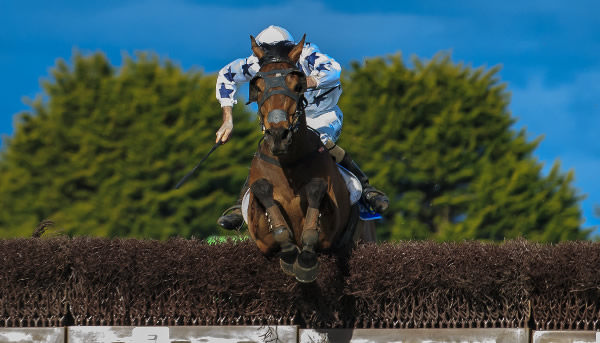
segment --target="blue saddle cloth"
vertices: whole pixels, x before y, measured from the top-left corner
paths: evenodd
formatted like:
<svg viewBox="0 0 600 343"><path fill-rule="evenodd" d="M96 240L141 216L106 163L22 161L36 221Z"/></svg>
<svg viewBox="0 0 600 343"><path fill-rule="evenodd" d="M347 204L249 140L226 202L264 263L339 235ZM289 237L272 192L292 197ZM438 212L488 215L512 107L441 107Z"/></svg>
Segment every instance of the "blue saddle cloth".
<svg viewBox="0 0 600 343"><path fill-rule="evenodd" d="M359 216L361 220L365 221L378 220L382 219L382 217L379 213L372 211L369 207L364 204L362 198L359 204Z"/></svg>

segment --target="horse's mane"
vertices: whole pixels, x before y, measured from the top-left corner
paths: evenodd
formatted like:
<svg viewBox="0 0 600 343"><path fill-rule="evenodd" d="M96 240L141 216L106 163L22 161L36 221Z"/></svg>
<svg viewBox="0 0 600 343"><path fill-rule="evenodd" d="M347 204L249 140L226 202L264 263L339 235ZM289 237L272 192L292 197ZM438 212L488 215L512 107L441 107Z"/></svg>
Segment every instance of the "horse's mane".
<svg viewBox="0 0 600 343"><path fill-rule="evenodd" d="M270 44L266 43L262 43L259 45L263 50L265 54L264 55L261 60L264 61L270 61L283 59L287 59L290 52L295 46L294 42L286 41L281 41L274 43Z"/></svg>

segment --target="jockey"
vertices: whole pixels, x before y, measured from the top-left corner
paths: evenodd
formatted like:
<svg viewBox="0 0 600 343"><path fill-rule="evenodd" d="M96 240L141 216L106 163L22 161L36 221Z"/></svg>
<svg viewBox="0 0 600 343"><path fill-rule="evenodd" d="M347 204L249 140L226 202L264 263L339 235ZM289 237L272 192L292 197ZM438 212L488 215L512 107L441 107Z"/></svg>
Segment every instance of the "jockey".
<svg viewBox="0 0 600 343"><path fill-rule="evenodd" d="M362 196L365 203L377 212L382 212L387 209L389 201L386 195L369 184L368 178L351 158L348 153L335 144L341 133L343 118L343 113L337 105L338 100L342 92L340 81L341 66L332 58L321 52L317 46L311 43L305 43L297 67L306 74L308 90L304 94L308 104L305 109L307 125L318 132L323 143L338 164L350 171L361 181L363 191ZM221 69L218 75L216 86L216 96L221 105L222 110L223 124L216 133L216 142L227 142L233 129L232 106L237 103L235 97L238 85L251 80L260 68L258 59L254 54L246 58L237 59ZM247 180L236 205L228 209L218 220L219 225L226 229L239 229L243 223L243 219L241 211L241 201L248 187ZM257 44L271 44L282 41L289 41L293 43L294 39L288 31L280 27L271 25L256 36Z"/></svg>

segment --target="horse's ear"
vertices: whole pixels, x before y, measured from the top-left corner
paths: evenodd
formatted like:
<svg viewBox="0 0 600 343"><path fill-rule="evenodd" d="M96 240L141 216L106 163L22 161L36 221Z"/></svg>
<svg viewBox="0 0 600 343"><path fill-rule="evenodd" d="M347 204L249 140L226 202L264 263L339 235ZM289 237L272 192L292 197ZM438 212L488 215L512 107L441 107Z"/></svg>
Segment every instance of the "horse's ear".
<svg viewBox="0 0 600 343"><path fill-rule="evenodd" d="M300 42L292 49L288 55L289 59L293 62L296 63L298 60L302 52L304 45L306 34L304 34Z"/></svg>
<svg viewBox="0 0 600 343"><path fill-rule="evenodd" d="M255 39L252 35L250 35L252 50L257 58L260 60L264 55L264 51L257 43Z"/></svg>

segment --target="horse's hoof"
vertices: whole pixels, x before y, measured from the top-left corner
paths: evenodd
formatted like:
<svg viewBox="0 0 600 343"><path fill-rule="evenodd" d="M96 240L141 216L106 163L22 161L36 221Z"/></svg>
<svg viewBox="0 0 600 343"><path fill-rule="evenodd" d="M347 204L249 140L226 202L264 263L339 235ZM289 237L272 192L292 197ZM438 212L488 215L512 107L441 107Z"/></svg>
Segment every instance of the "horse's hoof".
<svg viewBox="0 0 600 343"><path fill-rule="evenodd" d="M297 257L301 250L296 246L291 250L287 251L282 251L280 254L280 266L284 273L290 276L295 276L294 271L294 264L296 261Z"/></svg>
<svg viewBox="0 0 600 343"><path fill-rule="evenodd" d="M319 263L317 262L313 267L309 268L302 267L296 262L293 267L293 271L296 277L297 281L304 283L311 283L315 281L317 277L319 270Z"/></svg>
<svg viewBox="0 0 600 343"><path fill-rule="evenodd" d="M280 259L280 266L283 272L288 275L291 276L295 276L294 271L294 263L290 264L285 262L284 260Z"/></svg>
<svg viewBox="0 0 600 343"><path fill-rule="evenodd" d="M298 281L304 283L310 283L315 281L317 277L319 270L319 263L317 257L315 253L303 251L298 257L296 261L293 266L293 271Z"/></svg>

